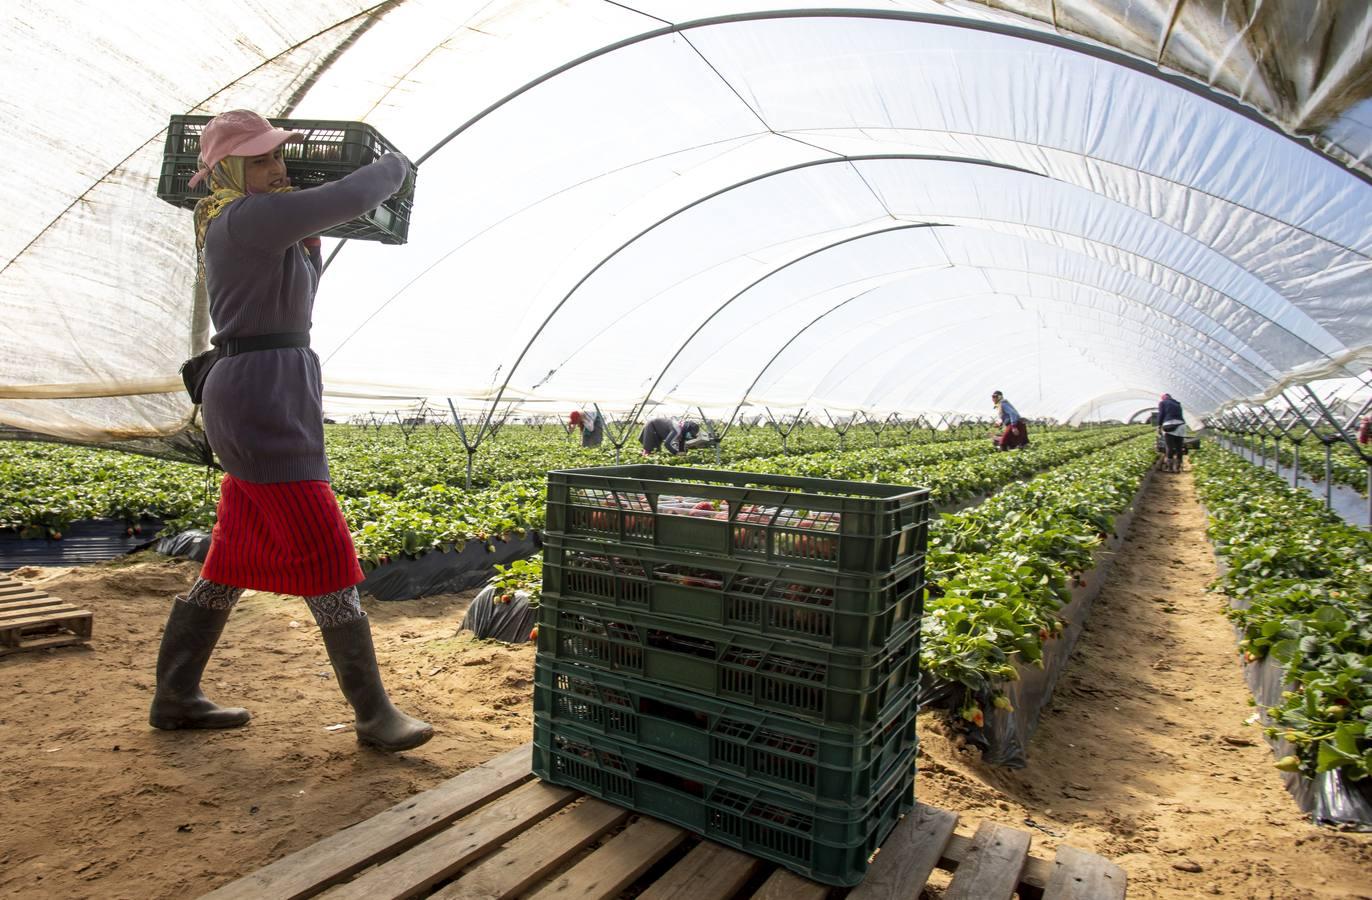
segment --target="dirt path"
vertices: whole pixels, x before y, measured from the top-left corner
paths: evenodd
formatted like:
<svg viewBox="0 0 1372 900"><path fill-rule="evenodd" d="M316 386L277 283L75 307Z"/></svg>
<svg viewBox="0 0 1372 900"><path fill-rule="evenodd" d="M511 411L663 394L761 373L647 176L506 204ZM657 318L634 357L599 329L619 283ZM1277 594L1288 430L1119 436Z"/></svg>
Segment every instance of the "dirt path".
<svg viewBox="0 0 1372 900"><path fill-rule="evenodd" d="M255 715L248 728L219 732L156 732L145 721L159 636L171 597L191 584L199 566L179 561L129 566L19 570L18 575L95 612L95 639L90 649L67 648L0 657L0 896L46 898L182 898L197 895L345 827L529 739L533 647L513 648L454 636L470 594L388 604L367 600L383 673L397 705L434 723L438 735L423 748L393 757L357 748L351 729L326 730L351 719L308 611L299 599L248 593L235 611L203 683L212 698L248 707Z"/></svg>
<svg viewBox="0 0 1372 900"><path fill-rule="evenodd" d="M932 716L921 717L923 751L916 795L924 802L963 812L964 822L988 818L1015 825L1034 824L1034 845L1041 851L1065 842L1111 856L1128 871L1130 898L1372 898L1372 835L1342 834L1313 826L1301 816L1272 767L1273 758L1256 726L1246 726L1248 694L1235 653L1235 639L1217 598L1204 590L1216 572L1190 473L1156 478L1113 569L1031 746L1029 767L1016 773L985 767Z"/></svg>

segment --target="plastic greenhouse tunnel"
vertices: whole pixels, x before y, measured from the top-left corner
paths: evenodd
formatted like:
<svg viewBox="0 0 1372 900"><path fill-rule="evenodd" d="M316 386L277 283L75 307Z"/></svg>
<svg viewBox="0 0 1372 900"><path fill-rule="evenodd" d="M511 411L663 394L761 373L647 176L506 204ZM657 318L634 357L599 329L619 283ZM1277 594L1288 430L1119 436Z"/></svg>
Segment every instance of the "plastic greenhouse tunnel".
<svg viewBox="0 0 1372 900"><path fill-rule="evenodd" d="M70 16L49 3L19 2L1 20L7 82L31 85L6 103L4 190L12 208L0 230L0 425L9 431L203 457L194 409L179 388L178 364L210 338L207 313L193 304L190 214L158 201L154 189L169 115L251 108L270 116L368 121L419 163L422 177L407 245L329 241L313 331L331 411L340 418L444 397L491 415L594 397L621 415L687 407L730 421L751 410L860 410L867 416L986 414L988 387L1014 382L1016 401L1057 420L1122 418L1170 388L1197 418L1270 398L1311 380L1358 377L1372 359L1369 277L1372 126L1366 8L1358 2L1241 7L1221 2L876 2L837 7L685 2L326 3L188 5L175 18L77 2Z"/></svg>
<svg viewBox="0 0 1372 900"><path fill-rule="evenodd" d="M419 897L1039 898L1366 897L1372 880L1372 0L10 0L0 8L0 540L0 896Z"/></svg>

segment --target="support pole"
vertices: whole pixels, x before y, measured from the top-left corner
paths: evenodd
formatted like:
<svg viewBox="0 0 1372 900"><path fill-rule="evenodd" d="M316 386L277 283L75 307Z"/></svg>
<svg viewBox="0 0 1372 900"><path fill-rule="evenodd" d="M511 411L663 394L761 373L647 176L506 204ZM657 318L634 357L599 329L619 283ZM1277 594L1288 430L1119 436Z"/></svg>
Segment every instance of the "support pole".
<svg viewBox="0 0 1372 900"><path fill-rule="evenodd" d="M1332 510L1332 445L1326 441L1324 444L1325 458L1325 474L1324 481L1326 510Z"/></svg>
<svg viewBox="0 0 1372 900"><path fill-rule="evenodd" d="M469 492L472 487L473 461L476 450L476 445L469 441L462 418L457 411L453 403L449 397L448 404L461 440L467 455L465 486Z"/></svg>

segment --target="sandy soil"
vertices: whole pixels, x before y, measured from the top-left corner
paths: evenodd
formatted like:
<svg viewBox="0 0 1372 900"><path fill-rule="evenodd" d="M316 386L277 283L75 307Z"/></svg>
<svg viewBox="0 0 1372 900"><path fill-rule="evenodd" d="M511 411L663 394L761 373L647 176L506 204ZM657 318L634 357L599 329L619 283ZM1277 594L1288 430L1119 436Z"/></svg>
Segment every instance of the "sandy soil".
<svg viewBox="0 0 1372 900"><path fill-rule="evenodd" d="M327 729L350 720L309 614L299 599L248 594L235 613L204 683L213 697L254 710L249 728L217 733L159 733L145 725L157 642L169 600L196 575L194 563L155 561L64 570L20 570L17 575L96 612L96 637L91 649L67 648L0 658L0 882L0 895L28 897L174 898L196 895L352 824L528 739L533 652L455 635L470 594L388 604L366 601L387 681L399 706L434 723L439 733L427 746L393 757L358 748L350 731ZM985 818L1030 830L1041 856L1062 842L1108 854L1128 870L1131 898L1372 898L1372 835L1346 835L1308 825L1280 784L1258 730L1243 724L1250 712L1229 626L1205 586L1215 572L1188 474L1155 482L1030 751L1031 765L1018 773L984 767L936 715L922 716L921 801L961 812L963 834Z"/></svg>
<svg viewBox="0 0 1372 900"><path fill-rule="evenodd" d="M0 862L0 896L71 898L180 898L197 895L345 827L530 739L533 646L513 648L455 633L471 594L394 603L365 601L386 683L397 706L436 725L436 737L419 749L394 756L359 748L350 727L332 731L328 727L352 721L304 601L267 594L247 594L236 608L204 679L205 691L220 702L246 706L255 714L249 727L218 732L157 732L145 722L158 642L170 599L195 579L197 563L162 561L132 565L61 569L20 569L14 575L95 612L95 639L90 649L65 648L0 657Z"/></svg>

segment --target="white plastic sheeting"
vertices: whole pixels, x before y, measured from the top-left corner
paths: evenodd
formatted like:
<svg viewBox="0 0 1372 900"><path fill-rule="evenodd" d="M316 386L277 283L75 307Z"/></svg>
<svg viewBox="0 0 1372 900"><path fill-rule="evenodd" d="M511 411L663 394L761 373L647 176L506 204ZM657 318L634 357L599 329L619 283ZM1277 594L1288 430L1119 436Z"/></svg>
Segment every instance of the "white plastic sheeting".
<svg viewBox="0 0 1372 900"><path fill-rule="evenodd" d="M270 115L367 120L423 163L409 246L347 244L332 262L316 307L314 338L336 406L394 408L414 398L690 404L728 412L742 404L906 411L986 411L990 389L1001 388L1027 415L1124 414L1165 388L1198 413L1271 392L1291 380L1354 371L1372 361L1372 229L1369 225L1369 16L1365 3L1323 3L1292 29L1268 3L1241 20L1224 2L872 2L839 11L808 4L581 0L128 4L15 2L0 19L4 83L30 86L0 98L0 148L15 165L0 173L11 214L0 228L0 424L91 440L173 433L191 421L174 372L199 339L190 317L190 217L153 196L168 115L248 106Z"/></svg>

